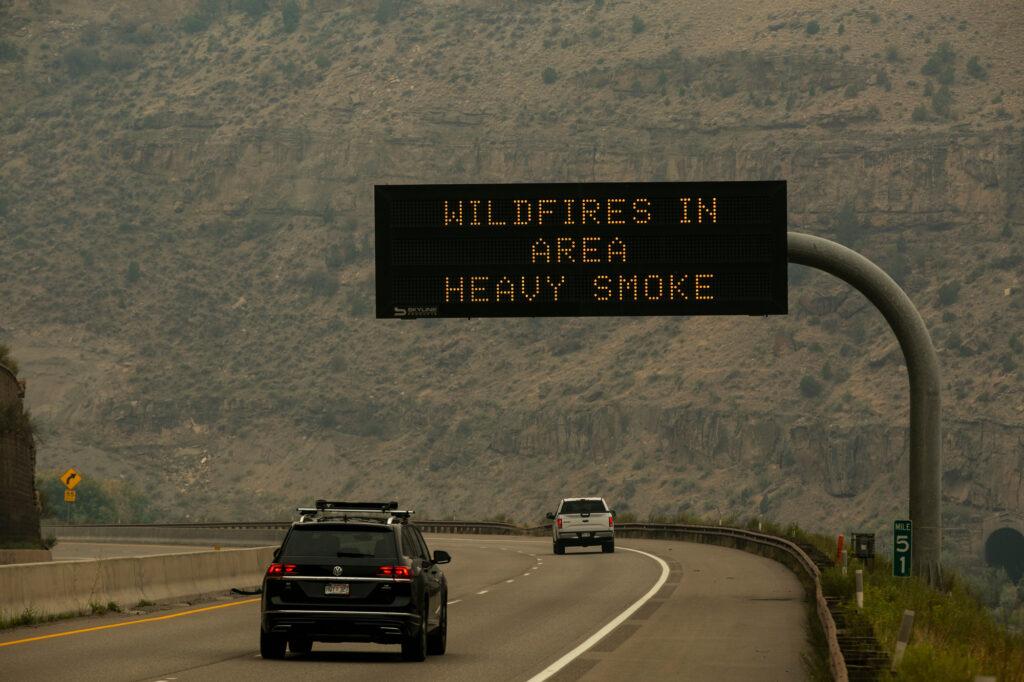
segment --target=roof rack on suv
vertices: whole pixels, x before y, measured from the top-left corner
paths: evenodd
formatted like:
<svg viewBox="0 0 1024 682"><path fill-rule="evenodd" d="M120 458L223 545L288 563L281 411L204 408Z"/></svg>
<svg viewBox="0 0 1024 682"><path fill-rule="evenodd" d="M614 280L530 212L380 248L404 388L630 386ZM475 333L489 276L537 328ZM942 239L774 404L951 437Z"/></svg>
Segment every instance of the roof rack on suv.
<svg viewBox="0 0 1024 682"><path fill-rule="evenodd" d="M317 499L314 507L300 507L296 509L300 514L299 523L333 520L347 520L351 518L358 518L377 521L385 520L386 524L403 523L415 512L411 510L397 510L398 503L394 501L388 502L356 502L330 501Z"/></svg>

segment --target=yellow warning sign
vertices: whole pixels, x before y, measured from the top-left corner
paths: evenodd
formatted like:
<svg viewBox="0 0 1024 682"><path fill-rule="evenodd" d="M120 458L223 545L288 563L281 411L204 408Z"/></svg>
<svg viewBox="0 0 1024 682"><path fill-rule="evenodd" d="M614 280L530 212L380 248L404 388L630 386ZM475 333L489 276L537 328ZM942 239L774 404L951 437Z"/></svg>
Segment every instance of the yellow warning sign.
<svg viewBox="0 0 1024 682"><path fill-rule="evenodd" d="M81 476L73 467L68 469L65 473L61 475L59 480L65 485L68 490L73 490L82 480Z"/></svg>
<svg viewBox="0 0 1024 682"><path fill-rule="evenodd" d="M67 488L64 492L64 501L68 503L75 503L77 495L76 491Z"/></svg>

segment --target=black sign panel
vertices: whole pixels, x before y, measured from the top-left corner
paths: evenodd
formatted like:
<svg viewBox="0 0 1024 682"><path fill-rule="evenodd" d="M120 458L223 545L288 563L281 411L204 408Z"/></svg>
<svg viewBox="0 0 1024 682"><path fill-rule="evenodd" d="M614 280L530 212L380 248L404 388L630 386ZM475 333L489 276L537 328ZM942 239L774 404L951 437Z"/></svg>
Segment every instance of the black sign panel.
<svg viewBox="0 0 1024 682"><path fill-rule="evenodd" d="M518 184L488 185L389 185L375 186L377 318L747 314L785 314L787 310L787 217L785 181L761 182Z"/></svg>

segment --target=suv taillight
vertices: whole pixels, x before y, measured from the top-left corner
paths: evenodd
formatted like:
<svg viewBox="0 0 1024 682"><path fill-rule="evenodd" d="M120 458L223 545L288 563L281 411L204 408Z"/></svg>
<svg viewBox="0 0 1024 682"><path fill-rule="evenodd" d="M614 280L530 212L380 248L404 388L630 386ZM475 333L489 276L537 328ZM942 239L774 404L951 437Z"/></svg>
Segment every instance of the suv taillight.
<svg viewBox="0 0 1024 682"><path fill-rule="evenodd" d="M409 567L400 565L386 565L378 567L377 571L377 577L387 577L397 579L403 579L408 580L412 578L411 570Z"/></svg>
<svg viewBox="0 0 1024 682"><path fill-rule="evenodd" d="M268 566L267 573L268 576L276 576L294 573L297 567L295 564L289 564L273 563Z"/></svg>
<svg viewBox="0 0 1024 682"><path fill-rule="evenodd" d="M613 518L610 513L608 517L608 525L609 527L613 527L614 525Z"/></svg>
<svg viewBox="0 0 1024 682"><path fill-rule="evenodd" d="M561 529L563 526L563 519L560 517L556 517L556 522L557 528Z"/></svg>

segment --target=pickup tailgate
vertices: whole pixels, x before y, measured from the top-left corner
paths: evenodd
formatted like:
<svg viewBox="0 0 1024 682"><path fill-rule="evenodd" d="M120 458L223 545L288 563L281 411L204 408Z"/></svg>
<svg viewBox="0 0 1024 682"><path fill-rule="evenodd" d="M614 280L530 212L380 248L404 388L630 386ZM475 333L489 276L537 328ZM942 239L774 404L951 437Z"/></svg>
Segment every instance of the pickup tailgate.
<svg viewBox="0 0 1024 682"><path fill-rule="evenodd" d="M559 516L562 520L562 525L561 532L581 532L606 531L612 528L608 522L611 516L610 512L587 512L572 514L560 514Z"/></svg>
<svg viewBox="0 0 1024 682"><path fill-rule="evenodd" d="M611 513L602 499L586 498L566 499L562 501L556 519L561 522L560 533L574 533L608 531L613 529L611 522Z"/></svg>

